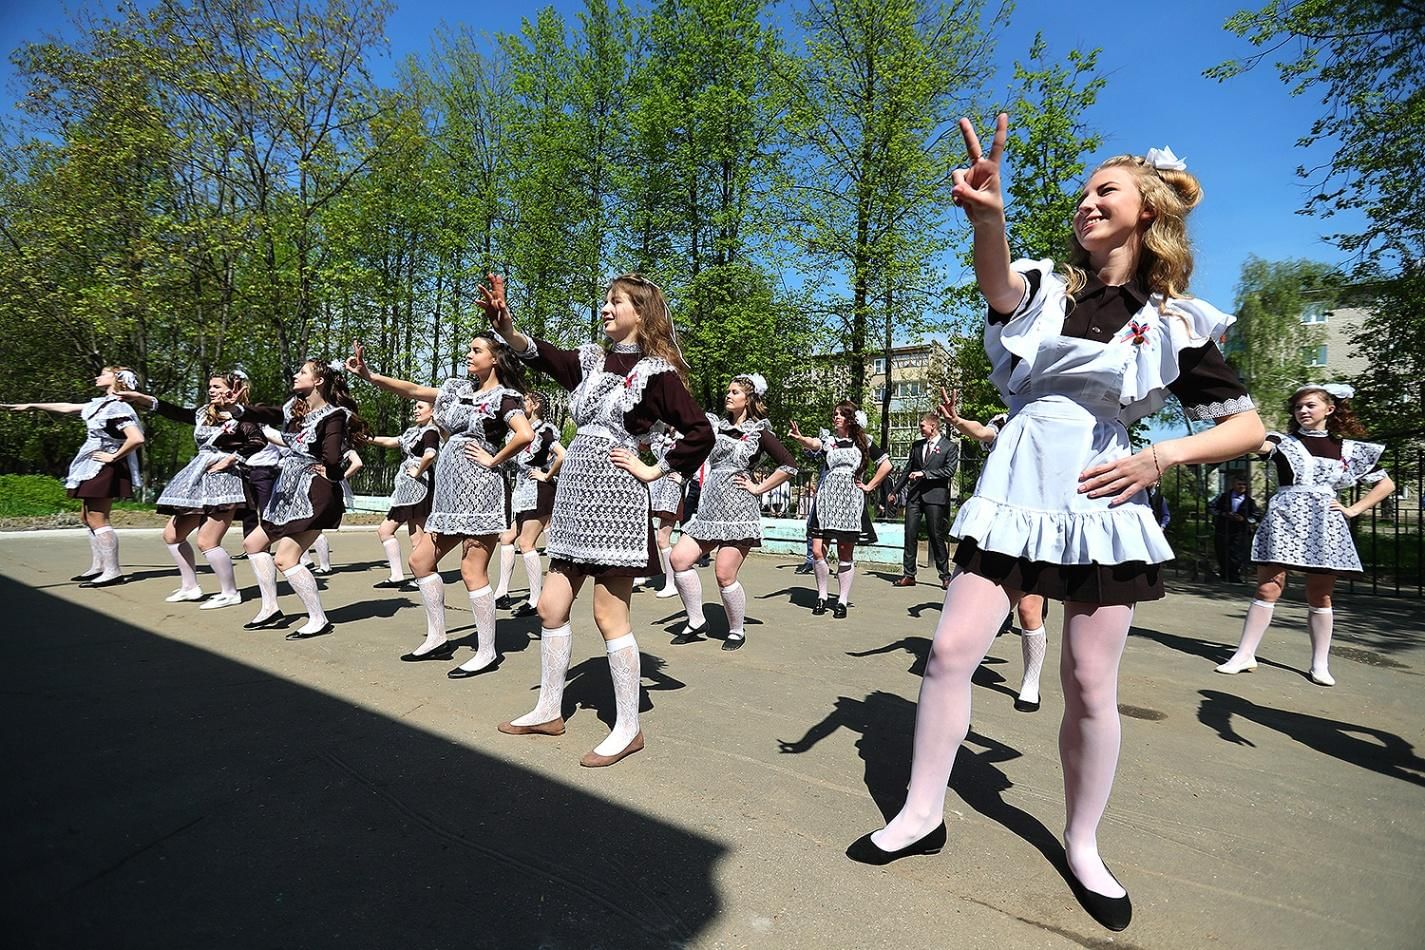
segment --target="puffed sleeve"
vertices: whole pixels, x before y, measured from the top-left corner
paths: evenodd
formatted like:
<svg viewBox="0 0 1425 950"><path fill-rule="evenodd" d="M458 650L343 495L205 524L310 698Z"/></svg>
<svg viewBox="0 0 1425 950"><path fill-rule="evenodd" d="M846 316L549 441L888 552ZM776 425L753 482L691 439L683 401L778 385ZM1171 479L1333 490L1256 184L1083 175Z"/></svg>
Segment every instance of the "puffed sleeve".
<svg viewBox="0 0 1425 950"><path fill-rule="evenodd" d="M262 425L268 425L280 428L286 421L283 407L259 404L251 404L244 406L235 406L232 413L236 417Z"/></svg>
<svg viewBox="0 0 1425 950"><path fill-rule="evenodd" d="M573 391L584 378L578 350L564 349L544 340L527 337L531 344L530 350L517 354L524 362L548 375L566 390Z"/></svg>
<svg viewBox="0 0 1425 950"><path fill-rule="evenodd" d="M346 412L337 410L319 422L320 431L320 453L318 457L325 470L326 476L333 481L340 481L344 476L346 465L346 447L348 424Z"/></svg>
<svg viewBox="0 0 1425 950"><path fill-rule="evenodd" d="M499 417L507 426L514 415L525 416L523 398L515 394L511 393L502 397L498 410Z"/></svg>
<svg viewBox="0 0 1425 950"><path fill-rule="evenodd" d="M1008 421L1008 413L999 413L987 420L985 424L985 428L989 429L997 436L1003 427Z"/></svg>
<svg viewBox="0 0 1425 950"><path fill-rule="evenodd" d="M674 372L660 372L651 376L641 398L656 418L682 434L659 465L666 471L678 471L686 477L692 477L709 455L714 443L715 435L703 410L696 404L679 376Z"/></svg>
<svg viewBox="0 0 1425 950"><path fill-rule="evenodd" d="M116 407L112 412L111 421L114 428L121 431L131 426L136 427L142 432L143 428L136 412L131 405L124 403Z"/></svg>
<svg viewBox="0 0 1425 950"><path fill-rule="evenodd" d="M417 457L423 457L428 454L434 453L438 453L440 441L439 432L433 428L429 428L424 432L419 441L417 447L419 450Z"/></svg>
<svg viewBox="0 0 1425 950"><path fill-rule="evenodd" d="M878 467L882 462L889 461L889 456L887 452L875 442L870 442L868 449L868 457L870 466L874 467Z"/></svg>
<svg viewBox="0 0 1425 950"><path fill-rule="evenodd" d="M795 475L798 470L794 459L790 452L776 436L769 425L761 431L759 443L759 454L765 453L777 466L777 470L786 472L790 475Z"/></svg>
<svg viewBox="0 0 1425 950"><path fill-rule="evenodd" d="M1166 386L1179 400L1190 418L1205 420L1215 419L1254 409L1255 404L1235 372L1226 362L1216 342L1209 342L1201 346L1182 349L1178 354L1180 374Z"/></svg>
<svg viewBox="0 0 1425 950"><path fill-rule="evenodd" d="M1040 268L1031 266L1022 266L1023 262L1017 262L1013 268L1024 280L1024 293L1015 308L1010 313L1002 313L989 306L986 319L990 325L1003 324L1028 311L1030 307L1040 296L1043 272Z"/></svg>

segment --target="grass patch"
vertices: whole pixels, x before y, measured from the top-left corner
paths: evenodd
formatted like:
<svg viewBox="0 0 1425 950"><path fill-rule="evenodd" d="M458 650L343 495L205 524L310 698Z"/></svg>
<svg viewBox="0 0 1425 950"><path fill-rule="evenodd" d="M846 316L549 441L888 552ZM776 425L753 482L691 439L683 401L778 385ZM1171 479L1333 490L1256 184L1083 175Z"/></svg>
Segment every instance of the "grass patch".
<svg viewBox="0 0 1425 950"><path fill-rule="evenodd" d="M82 506L81 500L68 497L62 481L50 477L34 475L0 475L0 518L43 517L65 512L78 512ZM113 507L118 510L143 511L152 510L152 504L129 500L115 502Z"/></svg>

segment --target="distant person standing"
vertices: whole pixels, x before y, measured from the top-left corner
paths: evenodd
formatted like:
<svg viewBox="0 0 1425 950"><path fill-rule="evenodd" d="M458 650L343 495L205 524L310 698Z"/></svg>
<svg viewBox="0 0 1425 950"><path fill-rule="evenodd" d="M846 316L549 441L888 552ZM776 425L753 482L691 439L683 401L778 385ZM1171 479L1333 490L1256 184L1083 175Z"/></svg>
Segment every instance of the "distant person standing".
<svg viewBox="0 0 1425 950"><path fill-rule="evenodd" d="M1247 559L1252 526L1260 519L1260 508L1250 495L1245 477L1235 477L1230 490L1219 495L1210 505L1215 527L1215 550L1220 576L1230 582L1239 583L1243 580L1243 567Z"/></svg>
<svg viewBox="0 0 1425 950"><path fill-rule="evenodd" d="M907 587L916 585L919 528L922 514L925 518L930 550L943 588L948 583L950 572L945 530L950 480L958 463L959 445L941 434L938 416L934 413L926 413L919 422L922 438L912 443L906 470L894 486L893 495L903 495L904 513L904 533L903 576L895 582L896 586Z"/></svg>

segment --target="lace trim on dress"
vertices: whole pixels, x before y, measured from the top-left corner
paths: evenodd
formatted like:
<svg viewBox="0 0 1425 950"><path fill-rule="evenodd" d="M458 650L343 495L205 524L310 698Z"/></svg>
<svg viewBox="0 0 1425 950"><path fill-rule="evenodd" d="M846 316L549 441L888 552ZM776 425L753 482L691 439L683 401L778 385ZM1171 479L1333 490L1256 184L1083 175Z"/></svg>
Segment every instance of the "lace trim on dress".
<svg viewBox="0 0 1425 950"><path fill-rule="evenodd" d="M1205 420L1211 420L1255 409L1256 405L1253 399L1247 394L1230 399L1203 404L1183 407L1185 413L1190 419Z"/></svg>

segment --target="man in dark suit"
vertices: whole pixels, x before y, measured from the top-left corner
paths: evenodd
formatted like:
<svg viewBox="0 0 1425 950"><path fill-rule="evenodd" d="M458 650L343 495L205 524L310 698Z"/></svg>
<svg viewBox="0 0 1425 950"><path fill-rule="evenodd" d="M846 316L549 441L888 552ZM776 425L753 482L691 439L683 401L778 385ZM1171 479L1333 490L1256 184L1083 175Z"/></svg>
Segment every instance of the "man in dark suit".
<svg viewBox="0 0 1425 950"><path fill-rule="evenodd" d="M950 572L945 532L949 497L949 482L958 463L959 444L940 434L938 416L928 412L920 421L921 438L912 444L906 470L893 489L898 496L903 493L905 537L903 560L903 575L894 585L906 587L915 585L918 555L918 535L922 513L925 518L931 552L943 586L948 583Z"/></svg>
<svg viewBox="0 0 1425 950"><path fill-rule="evenodd" d="M1258 505L1250 496L1246 479L1240 476L1233 478L1232 488L1218 496L1209 506L1215 522L1215 551L1219 568L1219 576L1230 582L1241 582L1253 526L1259 521L1260 513Z"/></svg>

